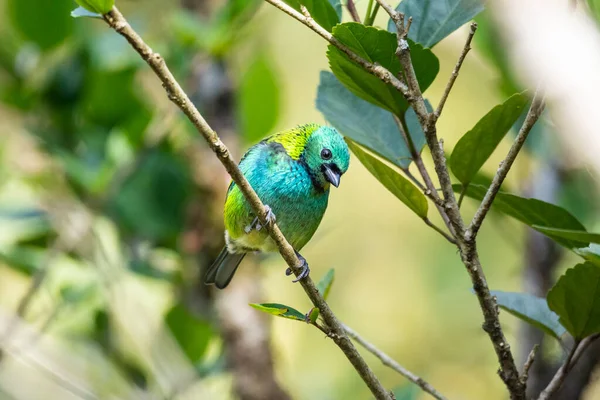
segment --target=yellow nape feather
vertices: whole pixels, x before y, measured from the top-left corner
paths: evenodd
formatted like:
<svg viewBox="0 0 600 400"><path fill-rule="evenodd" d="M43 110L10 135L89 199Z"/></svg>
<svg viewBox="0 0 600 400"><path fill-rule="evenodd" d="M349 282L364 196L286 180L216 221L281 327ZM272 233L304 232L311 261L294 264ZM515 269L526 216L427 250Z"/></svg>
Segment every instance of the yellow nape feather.
<svg viewBox="0 0 600 400"><path fill-rule="evenodd" d="M302 154L310 136L321 126L319 124L311 123L309 124L301 125L291 129L277 133L266 139L266 142L274 142L282 145L289 156L294 160L298 160Z"/></svg>

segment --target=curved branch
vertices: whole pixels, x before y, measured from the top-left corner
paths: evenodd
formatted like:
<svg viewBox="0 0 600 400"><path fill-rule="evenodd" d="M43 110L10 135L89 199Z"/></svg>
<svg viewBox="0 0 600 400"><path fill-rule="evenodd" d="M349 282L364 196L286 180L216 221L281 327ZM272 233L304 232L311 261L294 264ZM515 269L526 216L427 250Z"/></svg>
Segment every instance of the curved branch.
<svg viewBox="0 0 600 400"><path fill-rule="evenodd" d="M204 138L223 165L233 180L238 186L264 226L268 227L269 234L277 245L280 253L297 277L301 271L301 263L298 259L292 247L287 241L276 224L266 224L266 211L264 205L242 173L233 159L228 149L216 133L208 124L193 104L174 77L161 56L153 51L133 29L115 6L113 9L103 16L108 25L125 38L151 68L162 82L170 100L180 108ZM322 317L333 333L332 338L344 353L377 399L391 399L391 396L375 376L344 331L343 327L318 291L311 277L299 281L312 302L320 311Z"/></svg>

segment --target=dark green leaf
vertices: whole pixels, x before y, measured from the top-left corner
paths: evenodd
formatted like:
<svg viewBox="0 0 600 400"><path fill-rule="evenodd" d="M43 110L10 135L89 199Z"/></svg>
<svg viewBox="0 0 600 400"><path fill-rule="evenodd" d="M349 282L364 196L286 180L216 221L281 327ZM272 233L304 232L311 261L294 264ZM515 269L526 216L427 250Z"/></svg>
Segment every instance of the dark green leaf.
<svg viewBox="0 0 600 400"><path fill-rule="evenodd" d="M548 294L547 299L549 307L560 316L560 323L577 339L582 339L590 335L600 332L600 268L590 263L584 263L567 270L565 274L560 277L558 281Z"/></svg>
<svg viewBox="0 0 600 400"><path fill-rule="evenodd" d="M336 13L338 17L338 22L342 20L342 0L328 0L336 12Z"/></svg>
<svg viewBox="0 0 600 400"><path fill-rule="evenodd" d="M238 99L240 126L244 136L249 143L255 143L271 132L278 118L280 106L280 93L275 68L270 58L263 54L259 54L251 64L242 79L238 93Z"/></svg>
<svg viewBox="0 0 600 400"><path fill-rule="evenodd" d="M140 237L173 243L183 227L188 203L193 185L189 166L175 154L161 149L149 150L135 170L123 183L114 198L110 199L109 208L110 213L119 223L121 227Z"/></svg>
<svg viewBox="0 0 600 400"><path fill-rule="evenodd" d="M596 233L591 233L584 231L578 230L562 229L546 227L545 226L533 225L532 227L538 231L545 234L550 237L557 238L561 238L573 241L573 242L588 243L600 243L600 234Z"/></svg>
<svg viewBox="0 0 600 400"><path fill-rule="evenodd" d="M80 6L71 12L71 17L75 18L84 17L95 18L102 19L102 15L98 13L92 12Z"/></svg>
<svg viewBox="0 0 600 400"><path fill-rule="evenodd" d="M357 97L344 87L332 73L327 71L321 71L316 103L317 109L324 115L325 119L344 135L401 168L407 168L411 161L411 156L406 143L400 133L391 113ZM409 129L416 147L420 151L425 143L425 139L422 131L414 131Z"/></svg>
<svg viewBox="0 0 600 400"><path fill-rule="evenodd" d="M301 321L306 321L305 315L301 313L297 310L291 307L284 305L276 303L269 303L257 304L251 303L250 306L260 311L273 315L289 319Z"/></svg>
<svg viewBox="0 0 600 400"><path fill-rule="evenodd" d="M408 107L408 103L399 91L367 72L363 68L352 61L342 52L333 45L329 45L327 53L331 70L344 86L357 96L389 111L402 118ZM333 32L334 37L351 49L358 55L368 61L380 64L396 76L401 72L400 64L395 54L397 46L396 36L386 31L356 23L345 23L334 27ZM431 51L409 41L410 50L416 75L423 92L433 81L439 70L439 62L437 58Z"/></svg>
<svg viewBox="0 0 600 400"><path fill-rule="evenodd" d="M341 21L336 10L330 0L284 0L284 2L288 4L297 11L301 12L300 6L304 5L314 20L320 25L328 31L331 32L333 27Z"/></svg>
<svg viewBox="0 0 600 400"><path fill-rule="evenodd" d="M409 32L409 38L430 48L476 16L479 12L483 11L484 7L481 0L447 0L443 1L435 0L402 0L396 9L400 12L405 14L405 20L412 16L413 20ZM388 24L388 31L396 32L395 24L390 20Z"/></svg>
<svg viewBox="0 0 600 400"><path fill-rule="evenodd" d="M73 6L72 0L8 0L8 14L12 24L26 39L35 43L43 50L48 50L58 45L67 39L71 34L73 30L73 21L69 14Z"/></svg>
<svg viewBox="0 0 600 400"><path fill-rule="evenodd" d="M190 313L188 309L182 304L178 303L171 308L165 317L165 322L171 332L183 351L192 363L196 364L202 359L210 340L215 334L214 330L208 322L200 319Z"/></svg>
<svg viewBox="0 0 600 400"><path fill-rule="evenodd" d="M496 297L498 306L507 311L511 314L543 330L543 331L560 340L565 333L566 329L559 323L559 316L550 310L545 299L541 298L525 293L519 293L496 291L491 291L492 295Z"/></svg>
<svg viewBox="0 0 600 400"><path fill-rule="evenodd" d="M29 246L17 246L3 253L0 253L0 261L1 261L8 266L27 275L32 275L39 270L46 256L46 250L42 248Z"/></svg>
<svg viewBox="0 0 600 400"><path fill-rule="evenodd" d="M318 291L319 291L325 300L327 300L331 287L334 281L335 276L335 272L333 268L332 268L328 270L328 271L318 283L317 286Z"/></svg>
<svg viewBox="0 0 600 400"><path fill-rule="evenodd" d="M350 140L346 139L349 146L352 151L362 164L393 194L421 218L427 218L428 205L427 201L423 193L409 181L397 172L363 150L357 145Z"/></svg>
<svg viewBox="0 0 600 400"><path fill-rule="evenodd" d="M75 0L77 4L78 4L83 8L93 13L106 14L111 10L114 5L114 0Z"/></svg>
<svg viewBox="0 0 600 400"><path fill-rule="evenodd" d="M492 208L500 211L532 227L541 226L548 228L554 228L581 231L585 231L585 227L571 214L567 210L552 204L537 199L525 198L504 192L499 191L493 203ZM481 185L471 184L466 192L466 196L481 201L487 191L487 187ZM552 239L568 248L579 248L588 246L588 242L584 242L562 238L558 236L548 235ZM461 185L453 185L455 192L460 192L462 187Z"/></svg>
<svg viewBox="0 0 600 400"><path fill-rule="evenodd" d="M456 145L449 160L450 167L455 176L464 184L469 184L479 170L490 156L521 114L528 101L527 97L521 94L515 94L508 99L502 104L495 107L482 118L477 123L474 127L463 136Z"/></svg>

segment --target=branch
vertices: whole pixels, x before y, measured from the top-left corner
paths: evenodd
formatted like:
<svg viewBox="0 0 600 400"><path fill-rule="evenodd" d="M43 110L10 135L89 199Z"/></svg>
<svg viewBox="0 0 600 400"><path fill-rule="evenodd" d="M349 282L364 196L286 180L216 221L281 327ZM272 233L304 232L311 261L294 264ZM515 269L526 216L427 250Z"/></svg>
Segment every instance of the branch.
<svg viewBox="0 0 600 400"><path fill-rule="evenodd" d="M549 400L556 391L561 387L569 372L579 359L589 345L600 336L600 334L596 334L588 337L574 344L563 364L558 370L548 385L540 394L537 400Z"/></svg>
<svg viewBox="0 0 600 400"><path fill-rule="evenodd" d="M347 4L346 6L348 10L350 15L354 22L362 23L361 22L361 20L356 8L353 0L347 0Z"/></svg>
<svg viewBox="0 0 600 400"><path fill-rule="evenodd" d="M465 235L468 241L475 238L499 190L533 126L537 121L541 115L545 107L544 97L538 89L535 94L531 105L524 122L519 131L515 140L504 161L502 161L494 178L478 209L475 214L471 223Z"/></svg>
<svg viewBox="0 0 600 400"><path fill-rule="evenodd" d="M437 122L437 120L440 116L443 108L445 104L450 92L458 76L460 69L467 54L471 48L470 46L474 35L477 29L477 23L471 23L470 27L470 31L466 42L453 71L442 96L435 112L432 117L433 123ZM460 200L459 203L460 206Z"/></svg>
<svg viewBox="0 0 600 400"><path fill-rule="evenodd" d="M263 203L239 169L227 148L201 115L174 77L161 56L153 51L132 28L117 8L113 7L104 17L108 25L125 38L136 51L148 64L162 82L170 100L178 106L190 120L212 149L261 221L268 229L270 235L278 247L280 253L297 277L300 272L301 263L297 258L293 248L287 241L276 224L266 224L266 211ZM344 353L377 399L391 399L390 395L373 373L345 333L343 327L318 291L311 277L299 281L312 302L320 311L321 315L333 333L333 340Z"/></svg>
<svg viewBox="0 0 600 400"><path fill-rule="evenodd" d="M383 364L394 370L406 378L413 383L419 386L422 390L426 392L436 399L441 400L446 400L446 398L441 394L431 385L423 379L405 368L398 363L388 355L360 336L356 332L346 325L343 325L345 332L353 339L368 351L381 360Z"/></svg>
<svg viewBox="0 0 600 400"><path fill-rule="evenodd" d="M533 364L535 360L535 355L539 348L539 344L535 344L529 354L524 364L523 371L521 377L522 384L526 386L529 374L530 369Z"/></svg>

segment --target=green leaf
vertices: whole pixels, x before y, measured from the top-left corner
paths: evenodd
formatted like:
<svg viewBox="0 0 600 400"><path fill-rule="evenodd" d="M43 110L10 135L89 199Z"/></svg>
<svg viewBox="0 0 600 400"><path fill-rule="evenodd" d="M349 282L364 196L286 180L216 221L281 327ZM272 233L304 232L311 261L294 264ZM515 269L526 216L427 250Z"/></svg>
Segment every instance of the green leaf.
<svg viewBox="0 0 600 400"><path fill-rule="evenodd" d="M455 176L465 185L470 183L479 170L487 160L521 114L528 101L527 97L521 94L515 94L508 99L502 104L495 107L482 118L477 123L474 127L463 136L456 145L449 160L450 167Z"/></svg>
<svg viewBox="0 0 600 400"><path fill-rule="evenodd" d="M301 321L306 322L305 315L301 313L297 310L291 307L284 305L276 303L265 303L259 304L251 303L250 306L260 311L273 315L289 319Z"/></svg>
<svg viewBox="0 0 600 400"><path fill-rule="evenodd" d="M43 50L48 50L58 45L67 39L73 33L73 21L69 14L73 4L71 0L8 0L7 4L8 8L8 14L11 23L26 39L35 43Z"/></svg>
<svg viewBox="0 0 600 400"><path fill-rule="evenodd" d="M147 152L137 167L124 181L119 190L109 202L109 215L119 222L121 228L131 232L138 237L164 241L174 243L183 228L188 205L193 188L193 184L189 167L181 158L165 149L154 149Z"/></svg>
<svg viewBox="0 0 600 400"><path fill-rule="evenodd" d="M475 17L479 12L483 11L484 7L481 0L447 0L443 1L435 0L403 0L395 10L405 14L405 21L410 17L413 18L409 34L409 38L430 48L450 34ZM392 32L396 31L395 25L391 19L388 24L388 30Z"/></svg>
<svg viewBox="0 0 600 400"><path fill-rule="evenodd" d="M418 153L420 153L426 143L426 139L422 127L416 114L412 107L409 107L406 111L404 120L409 134L413 141L414 146ZM429 101L426 98L424 101L426 108L427 112L432 112L433 109Z"/></svg>
<svg viewBox="0 0 600 400"><path fill-rule="evenodd" d="M428 210L428 203L423 193L409 181L397 172L363 150L359 146L347 139L348 146L363 165L393 194L421 218L426 218Z"/></svg>
<svg viewBox="0 0 600 400"><path fill-rule="evenodd" d="M335 270L332 268L328 270L328 271L318 283L317 288L319 292L323 297L326 301L327 300L331 287L334 281L335 275Z"/></svg>
<svg viewBox="0 0 600 400"><path fill-rule="evenodd" d="M573 251L580 256L586 260L599 267L600 267L600 245L594 243L590 243L589 247L574 249Z"/></svg>
<svg viewBox="0 0 600 400"><path fill-rule="evenodd" d="M516 219L535 229L539 226L550 228L585 231L585 227L570 213L566 210L560 207L537 199L525 198L501 191L499 191L493 203L492 208L511 216ZM579 248L588 246L588 242L568 239L548 234L547 235L557 242L568 248ZM487 191L487 187L481 185L471 184L466 192L466 196L481 201ZM457 193L461 191L462 185L453 185L453 189Z"/></svg>
<svg viewBox="0 0 600 400"><path fill-rule="evenodd" d="M46 250L43 248L31 246L18 246L0 254L0 261L12 268L22 273L30 276L37 272L46 258Z"/></svg>
<svg viewBox="0 0 600 400"><path fill-rule="evenodd" d="M336 12L336 13L338 17L338 21L341 21L342 17L342 0L328 0Z"/></svg>
<svg viewBox="0 0 600 400"><path fill-rule="evenodd" d="M114 0L75 0L77 4L78 4L83 8L93 13L104 14L108 13L114 5Z"/></svg>
<svg viewBox="0 0 600 400"><path fill-rule="evenodd" d="M320 312L318 308L316 307L312 307L308 314L309 316L309 320L311 324L315 324L319 316Z"/></svg>
<svg viewBox="0 0 600 400"><path fill-rule="evenodd" d="M250 65L243 77L238 92L238 113L240 120L240 127L246 140L250 143L255 143L271 132L275 125L279 114L280 104L280 92L274 65L269 57L264 54L259 54Z"/></svg>
<svg viewBox="0 0 600 400"><path fill-rule="evenodd" d="M331 32L333 27L340 22L340 17L331 1L332 0L283 0L285 2L297 11L301 12L300 6L304 5L311 16L316 22L328 31Z"/></svg>
<svg viewBox="0 0 600 400"><path fill-rule="evenodd" d="M324 116L326 120L345 136L374 152L379 156L402 168L407 168L412 160L410 152L405 141L401 135L391 113L355 96L330 72L321 70L319 87L317 92L316 107ZM425 144L425 138L421 130L415 131L409 126L412 139L419 152ZM407 113L407 119L410 110Z"/></svg>
<svg viewBox="0 0 600 400"><path fill-rule="evenodd" d="M600 332L600 268L590 263L583 263L567 270L565 274L561 276L555 285L548 294L547 299L549 307L560 316L560 322L572 334L575 339L582 339L590 335Z"/></svg>
<svg viewBox="0 0 600 400"><path fill-rule="evenodd" d="M211 339L215 335L215 331L208 322L198 318L189 311L182 303L178 303L169 310L165 317L165 323L188 358L193 364L197 364L202 358L206 350Z"/></svg>
<svg viewBox="0 0 600 400"><path fill-rule="evenodd" d="M559 323L559 316L549 309L548 305L545 299L534 296L530 294L498 291L491 291L491 294L496 297L498 306L515 316L524 321L539 328L545 332L560 340L562 336L566 333L566 329Z"/></svg>
<svg viewBox="0 0 600 400"><path fill-rule="evenodd" d="M369 102L385 109L402 118L408 108L408 104L401 93L396 89L367 72L363 68L352 61L342 52L333 45L329 45L327 54L331 70L344 86L357 96ZM386 31L372 27L367 27L361 24L350 22L335 26L333 30L333 36L360 56L368 61L379 64L388 69L393 75L398 76L401 72L401 66L395 54L397 46L396 36ZM439 62L436 56L428 49L409 41L410 50L416 75L422 91L426 90L433 81L439 70Z"/></svg>
<svg viewBox="0 0 600 400"><path fill-rule="evenodd" d="M540 232L545 234L550 237L556 238L556 237L570 240L575 242L588 243L595 243L600 244L600 234L596 233L591 233L584 231L579 230L563 229L553 228L542 226L536 225L531 226L536 230Z"/></svg>
<svg viewBox="0 0 600 400"><path fill-rule="evenodd" d="M89 284L85 286L79 286L69 285L64 287L60 289L60 295L62 299L65 303L75 304L87 299L93 294L96 289L96 285L92 284Z"/></svg>

